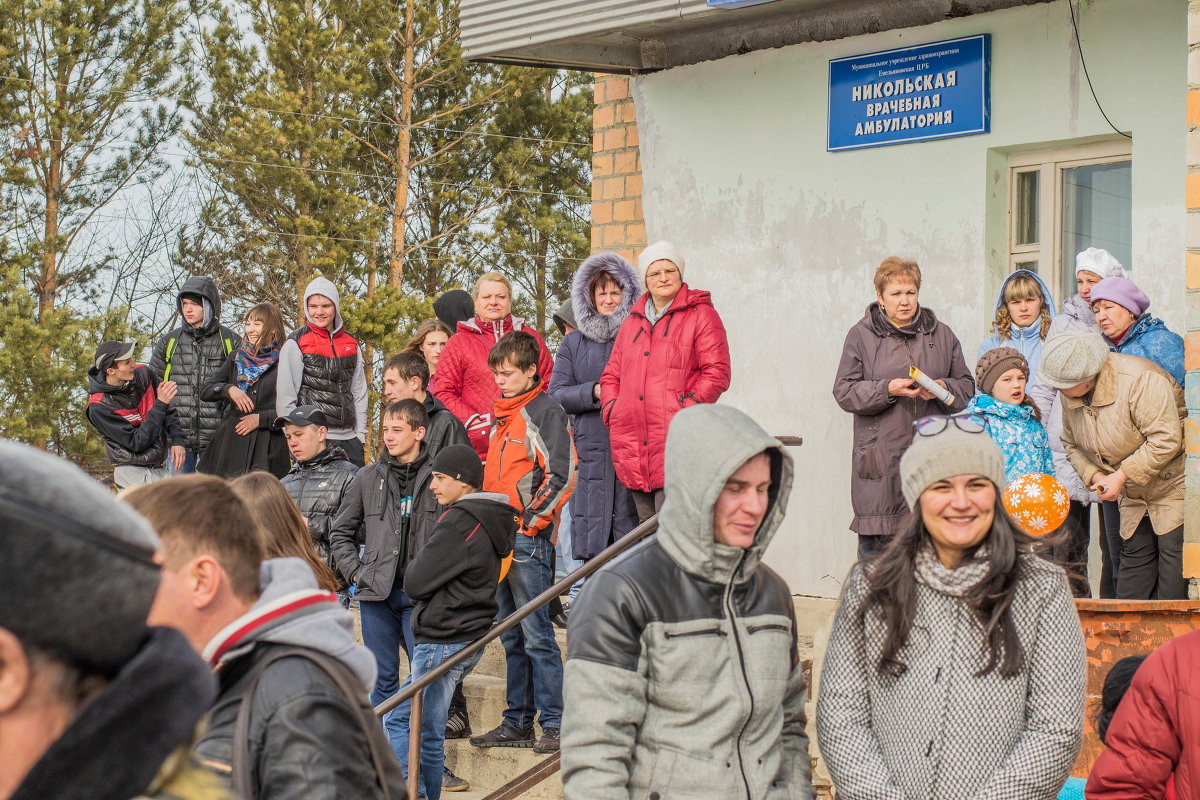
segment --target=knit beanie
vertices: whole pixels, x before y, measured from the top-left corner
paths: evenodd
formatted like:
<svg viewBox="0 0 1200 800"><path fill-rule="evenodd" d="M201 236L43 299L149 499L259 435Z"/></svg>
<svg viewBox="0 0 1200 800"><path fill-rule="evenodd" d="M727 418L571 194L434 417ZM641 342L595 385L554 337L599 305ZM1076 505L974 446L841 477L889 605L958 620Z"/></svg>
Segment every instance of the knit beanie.
<svg viewBox="0 0 1200 800"><path fill-rule="evenodd" d="M1004 456L996 442L985 432L969 433L958 428L953 420L947 420L946 430L931 436L915 435L913 442L901 459L900 468L903 494L910 508L915 509L920 495L934 483L959 475L980 475L990 480L1001 490L1005 484Z"/></svg>
<svg viewBox="0 0 1200 800"><path fill-rule="evenodd" d="M1090 295L1090 302L1093 306L1098 300L1107 300L1123 307L1132 313L1136 317L1148 310L1150 306L1150 298L1130 280L1120 277L1106 277L1092 288Z"/></svg>
<svg viewBox="0 0 1200 800"><path fill-rule="evenodd" d="M1098 375L1108 358L1109 348L1100 334L1092 332L1064 332L1051 336L1044 342L1038 376L1046 384L1057 389L1071 388L1092 379Z"/></svg>
<svg viewBox="0 0 1200 800"><path fill-rule="evenodd" d="M453 444L439 450L434 457L432 464L432 472L443 474L477 489L482 488L484 477L484 469L483 464L473 447L461 444Z"/></svg>
<svg viewBox="0 0 1200 800"><path fill-rule="evenodd" d="M1102 278L1115 277L1125 277L1126 273L1120 262L1106 250L1095 247L1090 247L1076 255L1075 275L1082 271L1088 271Z"/></svg>
<svg viewBox="0 0 1200 800"><path fill-rule="evenodd" d="M149 632L146 621L160 581L160 570L152 559L161 542L145 520L71 463L27 446L0 441L0 578L0 627L12 632L25 646L43 651L63 663L108 676L115 675L138 651Z"/></svg>
<svg viewBox="0 0 1200 800"><path fill-rule="evenodd" d="M453 332L457 332L457 323L471 319L474 315L474 303L471 296L466 290L456 289L447 292L437 298L433 304L435 316Z"/></svg>
<svg viewBox="0 0 1200 800"><path fill-rule="evenodd" d="M1016 368L1021 370L1028 379L1030 372L1028 362L1020 352L1010 347L998 347L987 351L980 357L975 372L976 382L983 394L990 394L998 378L1009 370Z"/></svg>
<svg viewBox="0 0 1200 800"><path fill-rule="evenodd" d="M650 265L659 260L668 260L675 264L679 271L682 282L684 271L684 259L672 243L665 241L658 241L645 248L638 256L638 266L645 284L645 277Z"/></svg>

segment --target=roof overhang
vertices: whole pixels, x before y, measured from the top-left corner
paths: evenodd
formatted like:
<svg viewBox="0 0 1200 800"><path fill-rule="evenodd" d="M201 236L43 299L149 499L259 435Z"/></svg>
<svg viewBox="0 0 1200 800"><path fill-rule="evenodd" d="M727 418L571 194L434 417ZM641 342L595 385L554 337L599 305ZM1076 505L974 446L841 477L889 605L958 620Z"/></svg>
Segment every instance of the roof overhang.
<svg viewBox="0 0 1200 800"><path fill-rule="evenodd" d="M681 66L743 53L812 41L826 41L850 36L929 24L947 19L1053 0L755 0L754 4L711 7L703 0L461 0L461 31L465 57L472 60L617 73L634 73Z"/></svg>

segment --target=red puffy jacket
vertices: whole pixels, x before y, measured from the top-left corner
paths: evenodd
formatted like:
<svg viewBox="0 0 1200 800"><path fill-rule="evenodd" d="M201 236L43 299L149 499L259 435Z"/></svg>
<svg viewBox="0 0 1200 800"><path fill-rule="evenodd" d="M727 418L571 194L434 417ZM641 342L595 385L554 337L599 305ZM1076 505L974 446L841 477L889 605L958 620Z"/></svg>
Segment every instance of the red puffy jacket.
<svg viewBox="0 0 1200 800"><path fill-rule="evenodd" d="M1107 748L1098 757L1088 778L1085 793L1088 800L1158 800L1164 797L1169 779L1173 773L1178 798L1200 798L1200 637L1198 631L1167 642L1150 655L1137 670L1114 715L1106 735Z"/></svg>
<svg viewBox="0 0 1200 800"><path fill-rule="evenodd" d="M445 346L429 389L440 401L465 424L472 445L482 459L486 460L491 427L494 400L502 396L487 362L489 352L499 338L512 330L523 330L537 338L540 349L538 372L544 388L553 372L553 358L538 332L510 314L496 323L485 323L477 317L458 323L457 330Z"/></svg>
<svg viewBox="0 0 1200 800"><path fill-rule="evenodd" d="M637 300L620 330L600 381L602 416L609 430L617 478L629 489L651 491L664 487L664 452L668 426L675 413L685 406L715 402L730 385L731 369L726 332L707 292L690 290L686 282L653 327L644 313L649 293Z"/></svg>

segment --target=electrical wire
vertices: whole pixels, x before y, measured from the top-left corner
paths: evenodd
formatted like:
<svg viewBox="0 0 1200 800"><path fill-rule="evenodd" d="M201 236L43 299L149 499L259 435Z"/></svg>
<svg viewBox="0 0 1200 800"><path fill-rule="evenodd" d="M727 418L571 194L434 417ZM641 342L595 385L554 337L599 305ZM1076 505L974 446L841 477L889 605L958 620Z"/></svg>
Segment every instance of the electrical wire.
<svg viewBox="0 0 1200 800"><path fill-rule="evenodd" d="M1075 35L1075 40L1083 69L1090 91L1098 109L1109 126L1118 134L1129 139L1133 138L1130 134L1123 132L1115 126L1104 110L1097 96L1091 80L1084 56L1074 9L1074 0L1067 0Z"/></svg>

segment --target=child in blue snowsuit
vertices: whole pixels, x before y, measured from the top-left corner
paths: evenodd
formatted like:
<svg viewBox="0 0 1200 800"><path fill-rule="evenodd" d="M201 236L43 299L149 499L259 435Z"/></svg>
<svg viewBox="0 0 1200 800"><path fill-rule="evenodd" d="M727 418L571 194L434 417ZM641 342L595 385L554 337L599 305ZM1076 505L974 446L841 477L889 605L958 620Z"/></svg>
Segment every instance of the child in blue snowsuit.
<svg viewBox="0 0 1200 800"><path fill-rule="evenodd" d="M1029 364L1021 353L1011 347L999 347L987 351L980 357L975 372L977 385L983 394L974 396L963 413L973 413L985 418L988 432L997 443L1004 454L1006 483L1026 474L1035 473L1054 474L1052 456L1048 438L1035 405L1025 392L1030 369Z"/></svg>

